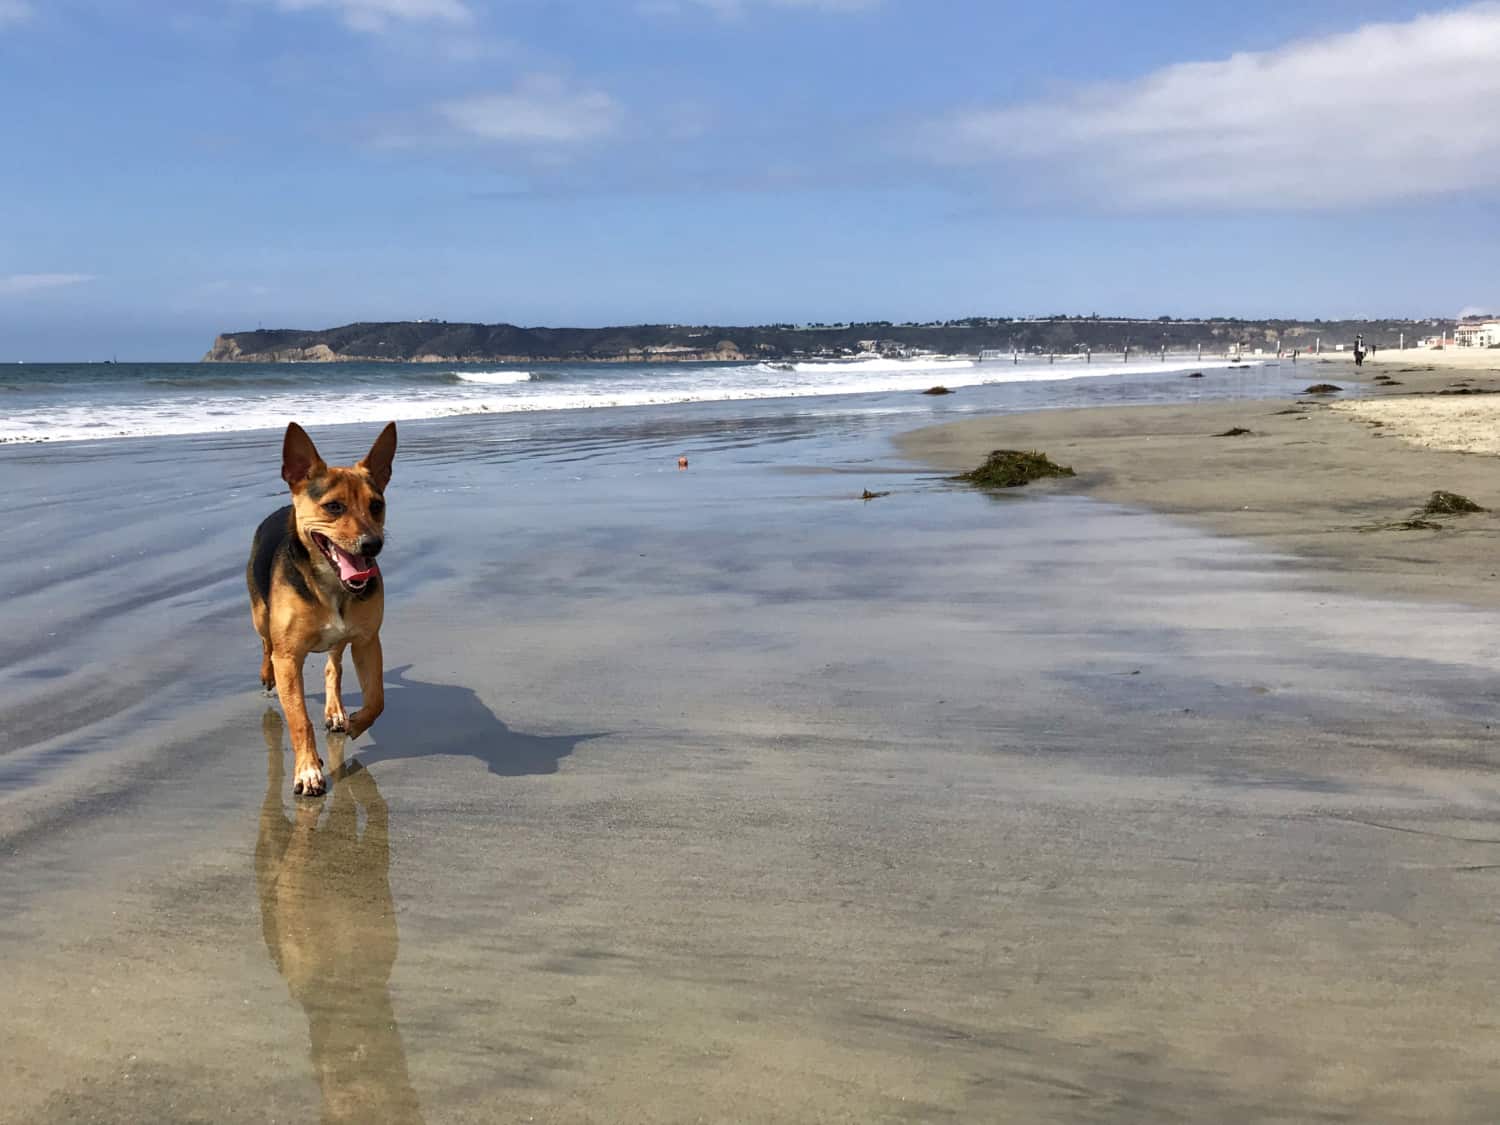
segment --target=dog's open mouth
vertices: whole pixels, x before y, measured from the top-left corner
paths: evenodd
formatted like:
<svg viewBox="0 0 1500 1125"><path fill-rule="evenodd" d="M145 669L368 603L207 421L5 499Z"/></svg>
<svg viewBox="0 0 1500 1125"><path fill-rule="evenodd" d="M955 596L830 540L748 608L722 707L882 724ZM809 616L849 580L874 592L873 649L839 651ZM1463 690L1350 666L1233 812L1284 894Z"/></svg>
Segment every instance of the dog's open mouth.
<svg viewBox="0 0 1500 1125"><path fill-rule="evenodd" d="M353 554L344 550L325 536L314 532L311 536L318 547L334 567L343 585L352 592L362 591L373 577L379 574L379 567L375 560L362 555Z"/></svg>

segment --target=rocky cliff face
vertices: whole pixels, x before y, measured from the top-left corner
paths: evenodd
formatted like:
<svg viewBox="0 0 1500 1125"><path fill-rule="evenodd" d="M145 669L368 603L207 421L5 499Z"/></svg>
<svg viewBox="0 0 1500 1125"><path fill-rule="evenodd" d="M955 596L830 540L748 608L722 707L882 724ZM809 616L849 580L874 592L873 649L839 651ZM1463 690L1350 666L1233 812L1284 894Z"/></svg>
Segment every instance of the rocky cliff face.
<svg viewBox="0 0 1500 1125"><path fill-rule="evenodd" d="M661 326L591 329L526 329L508 325L490 326L433 322L401 322L351 325L324 331L266 330L218 335L203 362L319 362L518 363L543 361L660 363L683 362L738 362L764 354L767 348L747 348L715 331Z"/></svg>
<svg viewBox="0 0 1500 1125"><path fill-rule="evenodd" d="M221 334L215 338L212 348L203 357L202 362L229 362L239 359L242 353L236 338L230 334Z"/></svg>
<svg viewBox="0 0 1500 1125"><path fill-rule="evenodd" d="M263 352L247 353L242 350L239 340L234 335L222 334L217 337L213 346L201 362L331 362L357 358L337 355L327 344L319 343L306 346L296 346L271 349Z"/></svg>

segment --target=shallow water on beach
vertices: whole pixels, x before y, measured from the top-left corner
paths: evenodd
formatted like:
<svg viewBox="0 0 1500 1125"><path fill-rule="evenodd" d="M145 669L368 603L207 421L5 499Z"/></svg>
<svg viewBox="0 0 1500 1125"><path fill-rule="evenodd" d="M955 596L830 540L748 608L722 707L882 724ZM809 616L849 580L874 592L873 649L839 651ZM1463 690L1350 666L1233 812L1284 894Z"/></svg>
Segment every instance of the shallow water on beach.
<svg viewBox="0 0 1500 1125"><path fill-rule="evenodd" d="M1135 512L1043 490L988 498L895 457L891 433L960 412L1168 394L1146 380L973 390L946 399L747 403L403 424L387 554L387 711L369 735L346 747L327 799L292 799L280 719L260 697L241 569L251 527L280 497L275 433L0 449L8 534L0 546L7 627L0 640L0 956L8 969L0 1048L12 1071L0 1121L846 1121L1493 1120L1497 1102L1489 865L1496 808L1489 689L1500 620L1465 608L1376 602L1330 592L1314 567ZM312 432L332 461L353 460L374 433L361 426Z"/></svg>

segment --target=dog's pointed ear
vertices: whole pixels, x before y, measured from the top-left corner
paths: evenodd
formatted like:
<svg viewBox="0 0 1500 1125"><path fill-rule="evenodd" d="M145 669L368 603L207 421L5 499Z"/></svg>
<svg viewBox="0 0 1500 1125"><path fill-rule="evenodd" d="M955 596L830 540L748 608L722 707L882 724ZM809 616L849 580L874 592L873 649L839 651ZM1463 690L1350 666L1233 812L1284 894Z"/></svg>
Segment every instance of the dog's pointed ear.
<svg viewBox="0 0 1500 1125"><path fill-rule="evenodd" d="M282 476L294 494L300 491L309 480L326 472L326 466L309 436L297 423L293 422L288 425L284 438Z"/></svg>
<svg viewBox="0 0 1500 1125"><path fill-rule="evenodd" d="M397 432L395 423L391 422L385 427L372 446L369 452L356 466L369 474L379 490L383 492L389 482L392 472L392 463L396 452L397 442Z"/></svg>

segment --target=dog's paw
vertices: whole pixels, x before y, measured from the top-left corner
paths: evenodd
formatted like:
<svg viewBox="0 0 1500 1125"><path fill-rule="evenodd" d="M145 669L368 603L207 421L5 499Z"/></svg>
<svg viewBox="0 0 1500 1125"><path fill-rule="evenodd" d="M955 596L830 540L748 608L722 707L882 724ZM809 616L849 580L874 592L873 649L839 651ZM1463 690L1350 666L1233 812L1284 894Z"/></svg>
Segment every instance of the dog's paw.
<svg viewBox="0 0 1500 1125"><path fill-rule="evenodd" d="M330 732L346 732L348 728L348 716L341 706L330 705L325 710L325 729Z"/></svg>
<svg viewBox="0 0 1500 1125"><path fill-rule="evenodd" d="M377 710L372 713L369 709L362 708L349 717L346 729L350 740L357 738L368 730L379 716L381 712Z"/></svg>
<svg viewBox="0 0 1500 1125"><path fill-rule="evenodd" d="M325 778L319 764L300 769L297 773L293 788L294 795L313 797L323 795L326 791L327 787Z"/></svg>

